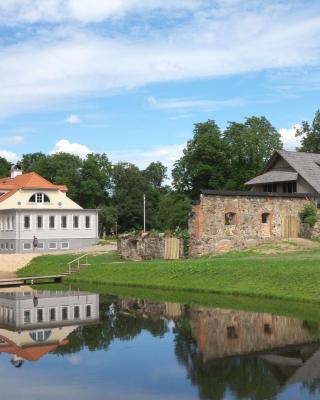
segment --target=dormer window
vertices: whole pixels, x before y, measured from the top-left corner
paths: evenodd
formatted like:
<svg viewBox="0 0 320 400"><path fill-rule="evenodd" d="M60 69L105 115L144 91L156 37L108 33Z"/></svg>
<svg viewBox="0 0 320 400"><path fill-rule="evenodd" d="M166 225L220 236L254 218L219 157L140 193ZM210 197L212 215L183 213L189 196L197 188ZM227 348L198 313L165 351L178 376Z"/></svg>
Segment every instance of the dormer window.
<svg viewBox="0 0 320 400"><path fill-rule="evenodd" d="M29 200L29 203L36 203L41 204L46 203L50 203L50 199L49 198L45 193L40 192L32 195Z"/></svg>

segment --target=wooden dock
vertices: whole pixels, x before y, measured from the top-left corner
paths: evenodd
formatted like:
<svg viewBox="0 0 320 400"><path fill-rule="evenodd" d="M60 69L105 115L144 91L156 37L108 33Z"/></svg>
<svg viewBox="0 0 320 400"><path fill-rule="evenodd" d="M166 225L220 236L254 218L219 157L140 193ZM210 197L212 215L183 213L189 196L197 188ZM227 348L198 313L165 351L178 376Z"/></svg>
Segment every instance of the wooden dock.
<svg viewBox="0 0 320 400"><path fill-rule="evenodd" d="M0 279L0 288L3 287L19 286L26 285L34 285L38 284L55 283L61 282L62 280L65 276L64 274L60 275L55 275L39 276L23 277Z"/></svg>

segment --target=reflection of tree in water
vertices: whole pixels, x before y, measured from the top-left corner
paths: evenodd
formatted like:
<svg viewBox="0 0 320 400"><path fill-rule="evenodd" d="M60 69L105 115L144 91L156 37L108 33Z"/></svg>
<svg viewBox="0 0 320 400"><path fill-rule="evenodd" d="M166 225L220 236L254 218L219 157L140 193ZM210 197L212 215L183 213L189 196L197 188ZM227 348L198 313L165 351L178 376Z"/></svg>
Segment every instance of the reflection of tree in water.
<svg viewBox="0 0 320 400"><path fill-rule="evenodd" d="M88 348L90 351L101 350L107 350L113 339L127 340L131 340L145 330L149 332L154 336L163 336L168 330L166 321L158 318L146 318L138 313L122 312L121 307L117 304L117 300L112 298L105 298L100 304L100 323L95 325L81 326L68 336L69 344L65 346L56 349L53 353L63 355L78 352L84 348Z"/></svg>
<svg viewBox="0 0 320 400"><path fill-rule="evenodd" d="M273 369L257 356L237 356L204 362L196 341L192 335L190 320L190 311L188 307L184 307L184 316L175 320L175 326L173 332L175 336L175 354L178 362L186 368L188 378L199 391L199 398L203 400L220 400L225 398L227 392L231 392L235 399L262 400L274 398L282 390L285 380L281 379ZM154 304L130 301L121 303L120 299L109 297L105 297L100 305L100 324L80 327L69 336L70 343L66 346L56 349L54 353L63 355L78 352L83 348L87 348L92 351L99 350L107 350L113 339L131 340L144 330L155 336L163 336L168 330L167 321L161 317L161 307ZM320 381L315 381L302 384L310 394L317 394L320 390ZM312 331L316 328L312 326Z"/></svg>

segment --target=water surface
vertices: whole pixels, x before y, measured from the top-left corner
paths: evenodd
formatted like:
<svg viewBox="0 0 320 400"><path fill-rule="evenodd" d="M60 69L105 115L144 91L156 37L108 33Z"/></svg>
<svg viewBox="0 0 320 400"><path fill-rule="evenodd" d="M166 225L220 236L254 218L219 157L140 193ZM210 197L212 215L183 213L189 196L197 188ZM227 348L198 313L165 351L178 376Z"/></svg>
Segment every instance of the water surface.
<svg viewBox="0 0 320 400"><path fill-rule="evenodd" d="M0 294L0 364L1 400L86 399L144 400L173 399L177 400L200 399L233 400L246 399L307 400L320 398L320 361L319 324L314 321L301 320L272 314L232 310L219 307L204 307L112 296L79 291L39 291Z"/></svg>

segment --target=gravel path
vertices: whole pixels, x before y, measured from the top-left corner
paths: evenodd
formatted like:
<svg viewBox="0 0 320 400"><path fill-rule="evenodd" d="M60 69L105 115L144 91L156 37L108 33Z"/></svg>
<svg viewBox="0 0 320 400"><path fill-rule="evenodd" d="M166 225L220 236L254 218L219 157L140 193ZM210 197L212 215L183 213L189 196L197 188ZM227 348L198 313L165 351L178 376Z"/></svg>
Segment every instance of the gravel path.
<svg viewBox="0 0 320 400"><path fill-rule="evenodd" d="M65 253L74 254L81 254L86 253L95 254L104 253L116 250L116 245L98 245L76 250L71 250L58 252L44 253L18 254L0 254L0 279L3 278L15 277L15 272L26 265L34 258L44 254L52 254L50 255L59 254L67 254Z"/></svg>

